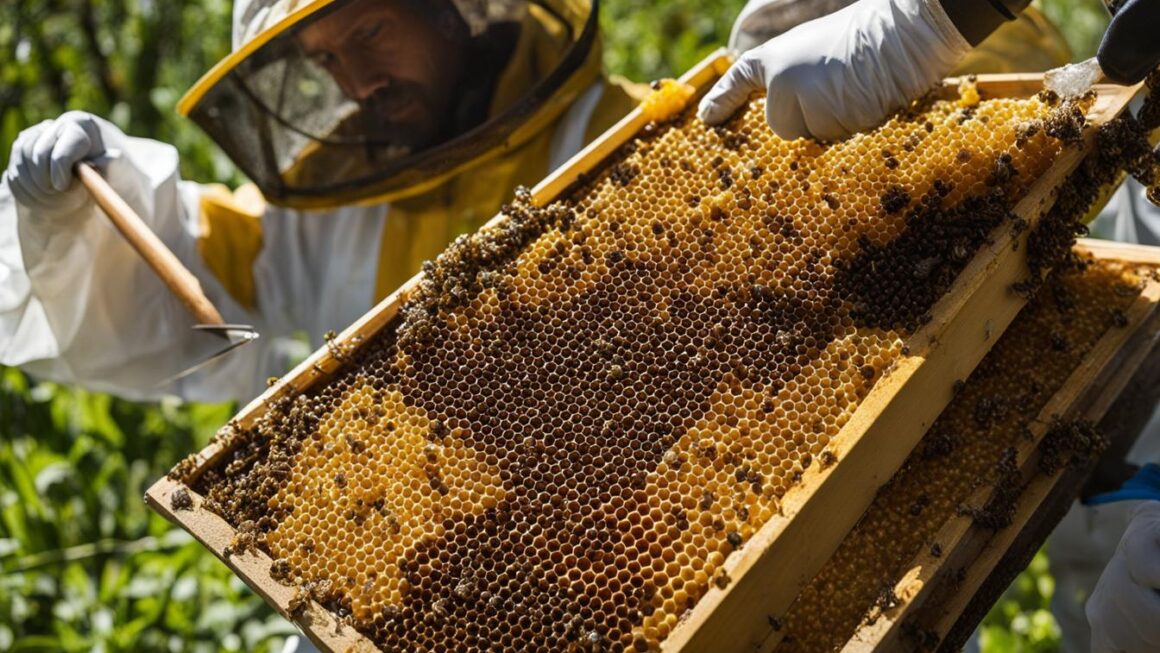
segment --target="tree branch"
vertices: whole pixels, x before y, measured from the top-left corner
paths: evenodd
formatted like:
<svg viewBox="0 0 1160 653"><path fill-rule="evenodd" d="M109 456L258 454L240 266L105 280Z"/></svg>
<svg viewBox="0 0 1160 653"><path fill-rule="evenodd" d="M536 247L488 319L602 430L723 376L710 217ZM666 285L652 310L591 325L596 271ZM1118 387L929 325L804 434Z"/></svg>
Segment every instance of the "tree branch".
<svg viewBox="0 0 1160 653"><path fill-rule="evenodd" d="M90 64L95 69L98 85L103 95L106 106L111 108L118 99L119 93L113 78L109 60L102 51L100 45L97 22L92 0L81 0L78 12L78 16L86 50L90 58Z"/></svg>

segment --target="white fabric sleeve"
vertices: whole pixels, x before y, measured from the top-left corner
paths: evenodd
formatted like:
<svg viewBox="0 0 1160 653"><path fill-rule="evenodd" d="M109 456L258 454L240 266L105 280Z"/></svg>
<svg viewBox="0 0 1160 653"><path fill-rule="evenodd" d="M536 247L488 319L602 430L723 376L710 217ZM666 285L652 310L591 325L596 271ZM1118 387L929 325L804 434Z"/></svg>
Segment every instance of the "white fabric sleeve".
<svg viewBox="0 0 1160 653"><path fill-rule="evenodd" d="M195 276L226 322L252 324L262 336L197 372L167 385L157 385L224 347L224 339L192 330L195 319L91 201L69 215L36 216L15 200L6 185L0 185L0 364L20 367L37 377L86 387L132 399L150 399L171 393L193 401L248 400L263 391L267 377L284 375L291 364L322 344L324 332L343 330L372 307L387 206L347 207L327 212L304 212L268 207L261 219L263 246L252 266L257 306L249 311L237 304L208 269L198 254L200 185L179 180L177 152L172 146L145 139L127 138L127 146L109 161L104 173L107 180Z"/></svg>
<svg viewBox="0 0 1160 653"><path fill-rule="evenodd" d="M227 366L162 387L158 384L220 348L225 340L190 329L195 320L91 201L66 215L38 215L15 200L5 184L0 188L0 364L18 366L40 378L71 383L133 399L147 399L175 393L196 401L246 397L253 392L253 371L259 352L242 347ZM199 185L179 181L176 150L166 144L129 137L123 151L114 153L104 170L106 179L201 281L203 290L229 323L254 320L232 301L196 255Z"/></svg>

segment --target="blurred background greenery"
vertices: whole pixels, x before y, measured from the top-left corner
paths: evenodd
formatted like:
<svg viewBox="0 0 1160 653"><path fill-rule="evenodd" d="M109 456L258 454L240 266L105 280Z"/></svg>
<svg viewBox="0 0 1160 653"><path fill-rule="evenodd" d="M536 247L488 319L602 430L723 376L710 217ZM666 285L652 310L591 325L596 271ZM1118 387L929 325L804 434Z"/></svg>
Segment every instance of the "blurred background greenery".
<svg viewBox="0 0 1160 653"><path fill-rule="evenodd" d="M291 628L198 543L147 509L141 499L145 489L185 454L200 449L236 406L183 404L172 400L145 405L31 379L17 370L0 368L0 651L275 651ZM184 91L230 49L230 0L21 0L0 5L0 168L6 166L12 142L22 129L71 109L84 109L108 117L129 133L173 143L180 150L184 178L238 184L242 179L229 161L191 123L177 116L173 106ZM725 41L743 0L605 0L601 5L607 70L641 81L679 74ZM1059 633L1047 609L1053 585L1041 553L989 614L982 629L985 652L1053 651L1059 647ZM1100 0L1037 0L1036 4L1063 30L1076 60L1093 55L1107 21Z"/></svg>

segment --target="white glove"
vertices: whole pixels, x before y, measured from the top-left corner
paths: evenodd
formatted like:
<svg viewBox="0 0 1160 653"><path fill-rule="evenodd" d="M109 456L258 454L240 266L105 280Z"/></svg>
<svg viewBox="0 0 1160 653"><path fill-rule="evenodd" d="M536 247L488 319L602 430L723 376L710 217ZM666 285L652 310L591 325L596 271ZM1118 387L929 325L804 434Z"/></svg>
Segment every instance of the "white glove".
<svg viewBox="0 0 1160 653"><path fill-rule="evenodd" d="M1086 604L1085 610L1092 632L1091 650L1095 653L1153 653L1160 650L1160 501L1148 501L1137 507L1115 553L1102 573L1092 594Z"/></svg>
<svg viewBox="0 0 1160 653"><path fill-rule="evenodd" d="M699 117L710 125L723 122L747 101L752 92L766 90L766 117L772 129L785 140L810 136L824 140L835 140L878 125L886 116L928 90L970 50L970 46L951 22L938 0L862 0L839 11L801 25L742 55L700 102Z"/></svg>
<svg viewBox="0 0 1160 653"><path fill-rule="evenodd" d="M81 161L95 159L123 146L124 135L116 126L94 115L78 111L70 111L53 120L48 120L22 131L16 138L5 177L13 196L22 204L35 213L57 215L72 212L84 205L89 199L86 192L74 183L74 165Z"/></svg>

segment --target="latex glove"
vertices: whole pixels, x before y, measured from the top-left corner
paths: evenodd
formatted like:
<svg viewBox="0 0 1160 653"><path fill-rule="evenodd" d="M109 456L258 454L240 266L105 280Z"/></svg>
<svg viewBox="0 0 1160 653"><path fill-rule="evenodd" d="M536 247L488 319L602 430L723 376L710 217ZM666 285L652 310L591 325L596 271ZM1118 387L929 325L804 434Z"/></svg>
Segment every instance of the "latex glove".
<svg viewBox="0 0 1160 653"><path fill-rule="evenodd" d="M1149 653L1160 651L1160 501L1148 501L1137 507L1115 553L1101 575L1092 594L1086 604L1085 610L1092 632L1091 650L1095 653Z"/></svg>
<svg viewBox="0 0 1160 653"><path fill-rule="evenodd" d="M86 191L74 183L73 167L77 162L95 159L123 146L124 134L112 124L91 114L72 110L53 120L45 121L21 132L14 143L5 179L14 197L35 214L62 214L74 211L90 200Z"/></svg>
<svg viewBox="0 0 1160 653"><path fill-rule="evenodd" d="M706 123L717 124L727 119L757 91L766 91L766 117L773 131L785 139L811 136L823 140L835 140L878 125L886 116L934 86L971 48L955 27L937 0L862 0L839 11L800 25L743 54L700 102L699 115Z"/></svg>

